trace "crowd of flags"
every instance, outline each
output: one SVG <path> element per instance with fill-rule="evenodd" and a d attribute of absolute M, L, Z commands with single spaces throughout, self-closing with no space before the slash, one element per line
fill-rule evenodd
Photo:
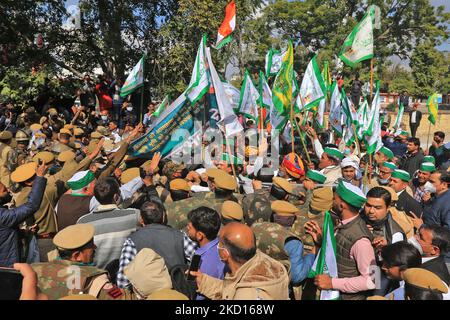
<path fill-rule="evenodd" d="M 336 135 L 343 138 L 347 146 L 356 141 L 364 141 L 368 154 L 376 153 L 382 146 L 381 133 L 380 108 L 381 104 L 379 80 L 375 85 L 375 93 L 370 103 L 365 96 L 359 106 L 354 106 L 343 89 L 339 89 L 337 82 L 332 80 L 329 64 L 326 60 L 321 71 L 315 54 L 309 62 L 300 85 L 297 81 L 297 75 L 294 70 L 294 48 L 290 40 L 284 52 L 272 48 L 267 53 L 265 59 L 265 70 L 259 72 L 259 80 L 256 86 L 250 73 L 246 70 L 240 90 L 220 78 L 212 60 L 206 37 L 203 36 L 198 47 L 190 81 L 186 89 L 171 105 L 167 95 L 153 114 L 157 119 L 150 131 L 136 143 L 132 144 L 134 155 L 148 153 L 156 150 L 150 147 L 151 142 L 141 143 L 158 130 L 172 124 L 177 113 L 196 105 L 208 92 L 210 108 L 216 108 L 218 114 L 217 125 L 228 139 L 244 131 L 238 119 L 238 114 L 254 120 L 263 127 L 270 124 L 271 128 L 283 131 L 289 122 L 291 126 L 299 126 L 293 119 L 292 114 L 303 114 L 305 120 L 311 114 L 319 127 L 325 128 L 325 108 L 329 106 L 329 124 Z M 377 6 L 371 5 L 362 19 L 345 40 L 338 57 L 351 68 L 365 60 L 372 59 L 374 55 L 373 29 L 380 29 L 380 11 Z M 329 214 L 325 214 L 324 231 L 322 251 L 317 256 L 311 275 L 326 273 L 337 277 L 335 254 L 335 241 Z M 236 27 L 236 6 L 233 0 L 225 8 L 225 17 L 219 29 L 216 43 L 214 47 L 217 51 L 232 40 L 232 34 Z M 126 96 L 143 85 L 144 58 L 143 56 L 131 72 L 122 88 L 121 95 Z M 430 123 L 435 124 L 438 110 L 438 94 L 433 94 L 427 101 Z M 399 102 L 399 110 L 393 126 L 394 130 L 400 130 L 405 106 Z M 338 299 L 338 291 L 322 291 L 321 299 Z M 192 120 L 186 112 L 186 119 L 182 121 L 182 126 L 193 134 Z M 163 147 L 167 154 L 177 146 L 166 143 Z M 273 79 L 273 84 L 271 88 L 268 79 Z"/>

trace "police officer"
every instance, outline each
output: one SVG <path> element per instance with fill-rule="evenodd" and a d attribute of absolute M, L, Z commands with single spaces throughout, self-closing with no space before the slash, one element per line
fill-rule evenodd
<path fill-rule="evenodd" d="M 23 130 L 19 130 L 16 132 L 15 139 L 17 143 L 16 149 L 17 151 L 17 159 L 18 165 L 21 165 L 26 163 L 29 159 L 29 154 L 28 149 L 30 138 L 28 134 L 24 131 Z"/>
<path fill-rule="evenodd" d="M 14 171 L 17 166 L 17 154 L 11 147 L 12 137 L 12 133 L 9 131 L 4 131 L 0 133 L 0 181 L 8 188 L 11 186 L 10 175 L 12 171 Z"/>
<path fill-rule="evenodd" d="M 110 282 L 107 271 L 92 266 L 96 247 L 94 243 L 94 226 L 87 224 L 77 224 L 65 228 L 54 237 L 53 243 L 57 249 L 54 253 L 56 259 L 49 262 L 32 264 L 32 267 L 38 276 L 38 288 L 52 300 L 76 294 L 88 294 L 101 300 L 124 300 L 128 295 L 128 293 L 118 288 Z"/>

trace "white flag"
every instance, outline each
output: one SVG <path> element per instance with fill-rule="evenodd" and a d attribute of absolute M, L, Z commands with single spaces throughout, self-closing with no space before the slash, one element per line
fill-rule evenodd
<path fill-rule="evenodd" d="M 210 70 L 212 83 L 214 87 L 218 107 L 221 119 L 217 124 L 222 128 L 227 138 L 235 135 L 243 131 L 243 128 L 238 120 L 237 116 L 234 112 L 231 104 L 228 98 L 223 85 L 213 64 L 209 48 L 206 48 L 206 54 L 207 60 Z"/>
<path fill-rule="evenodd" d="M 331 90 L 332 94 L 330 100 L 330 108 L 329 121 L 332 127 L 341 138 L 343 134 L 343 130 L 341 120 L 342 116 L 341 95 L 338 86 L 336 82 L 334 82 Z"/>
<path fill-rule="evenodd" d="M 144 55 L 135 66 L 132 70 L 128 76 L 121 89 L 120 94 L 121 97 L 125 97 L 130 94 L 136 89 L 142 86 L 143 86 L 144 80 Z"/>
<path fill-rule="evenodd" d="M 377 82 L 376 93 L 373 99 L 369 119 L 369 123 L 368 127 L 366 131 L 366 142 L 367 154 L 372 154 L 378 151 L 383 145 L 381 138 L 381 128 L 379 119 L 380 111 L 380 107 L 381 103 L 380 96 L 379 82 Z"/>
<path fill-rule="evenodd" d="M 259 93 L 252 81 L 250 75 L 246 69 L 240 93 L 239 112 L 248 118 L 252 119 L 256 121 L 259 117 L 258 116 L 258 101 L 260 97 Z"/>
<path fill-rule="evenodd" d="M 196 58 L 190 82 L 186 91 L 186 96 L 189 101 L 194 104 L 204 96 L 208 92 L 210 84 L 208 80 L 206 62 L 205 54 L 206 40 L 206 36 L 204 35 L 201 41 L 198 49 Z"/>
<path fill-rule="evenodd" d="M 320 100 L 325 98 L 326 94 L 326 87 L 324 82 L 320 71 L 316 61 L 316 55 L 310 61 L 305 72 L 300 88 L 300 92 L 301 98 L 303 102 L 303 108 L 308 109 L 318 104 Z"/>

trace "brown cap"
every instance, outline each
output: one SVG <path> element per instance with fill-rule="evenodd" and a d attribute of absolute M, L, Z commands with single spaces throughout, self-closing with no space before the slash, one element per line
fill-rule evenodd
<path fill-rule="evenodd" d="M 74 135 L 76 136 L 80 136 L 84 134 L 84 131 L 80 128 L 74 128 Z"/>
<path fill-rule="evenodd" d="M 0 140 L 8 140 L 12 138 L 13 136 L 11 132 L 9 131 L 2 131 L 0 134 Z"/>
<path fill-rule="evenodd" d="M 73 151 L 68 150 L 63 152 L 62 152 L 58 155 L 57 160 L 61 162 L 65 162 L 70 160 L 75 159 L 76 155 Z"/>
<path fill-rule="evenodd" d="M 72 132 L 68 129 L 67 128 L 63 128 L 61 129 L 60 129 L 59 133 L 70 134 L 68 135 L 72 136 Z"/>
<path fill-rule="evenodd" d="M 227 200 L 223 202 L 221 209 L 221 214 L 223 218 L 228 219 L 240 221 L 243 221 L 243 210 L 241 206 L 237 203 L 233 201 Z"/>
<path fill-rule="evenodd" d="M 300 210 L 295 206 L 291 203 L 286 201 L 280 200 L 274 200 L 271 205 L 272 211 L 281 216 L 289 216 L 293 215 Z"/>
<path fill-rule="evenodd" d="M 92 132 L 91 135 L 91 139 L 101 139 L 103 137 L 102 134 L 101 134 L 98 132 Z"/>
<path fill-rule="evenodd" d="M 288 193 L 292 193 L 293 192 L 293 188 L 292 184 L 289 183 L 289 181 L 283 178 L 279 177 L 274 177 L 273 180 L 273 184 L 284 190 Z"/>
<path fill-rule="evenodd" d="M 50 163 L 50 162 L 54 161 L 55 157 L 54 154 L 48 151 L 43 151 L 38 153 L 33 157 L 33 161 L 36 162 L 38 162 L 38 159 L 41 159 L 46 164 Z"/>
<path fill-rule="evenodd" d="M 420 268 L 410 268 L 405 271 L 403 275 L 403 280 L 407 283 L 423 289 L 434 290 L 438 291 L 442 293 L 447 293 L 448 289 L 441 279 L 434 273 L 430 271 Z"/>
<path fill-rule="evenodd" d="M 91 241 L 94 237 L 95 229 L 91 224 L 76 224 L 67 227 L 57 233 L 53 240 L 54 245 L 58 248 L 64 250 L 70 250 L 77 249 L 85 245 Z"/>
<path fill-rule="evenodd" d="M 331 187 L 326 187 L 322 188 L 319 188 L 314 190 L 312 194 L 312 199 L 310 203 L 310 209 L 323 213 L 331 209 L 333 202 L 333 192 Z"/>
<path fill-rule="evenodd" d="M 110 134 L 109 129 L 103 126 L 98 126 L 96 130 L 99 133 L 103 136 L 106 136 Z"/>
<path fill-rule="evenodd" d="M 205 172 L 209 179 L 210 178 L 215 179 L 217 176 L 221 174 L 221 172 L 225 172 L 223 170 L 216 168 L 210 168 L 205 171 L 207 172 Z"/>
<path fill-rule="evenodd" d="M 214 179 L 214 181 L 216 188 L 227 190 L 235 190 L 237 187 L 237 183 L 235 178 L 224 171 L 223 171 L 217 175 Z"/>
<path fill-rule="evenodd" d="M 69 130 L 74 128 L 74 125 L 72 124 L 65 124 L 63 128 L 66 129 L 68 129 Z"/>
<path fill-rule="evenodd" d="M 281 200 L 277 200 L 272 202 L 271 207 L 272 211 L 279 215 L 285 216 L 289 216 L 293 215 L 300 210 L 297 207 L 290 203 L 286 201 Z"/>
<path fill-rule="evenodd" d="M 191 189 L 187 181 L 183 179 L 175 179 L 171 181 L 170 182 L 170 190 L 176 190 L 191 191 Z"/>
<path fill-rule="evenodd" d="M 33 177 L 36 173 L 37 163 L 35 162 L 30 162 L 17 167 L 16 169 L 11 175 L 11 180 L 16 183 L 23 182 Z"/>
<path fill-rule="evenodd" d="M 189 298 L 185 295 L 175 290 L 171 289 L 163 289 L 156 292 L 155 292 L 147 297 L 147 300 L 189 300 Z"/>
<path fill-rule="evenodd" d="M 398 195 L 393 188 L 386 186 L 379 186 L 381 187 L 388 191 L 391 195 L 391 201 L 398 201 Z"/>
<path fill-rule="evenodd" d="M 39 124 L 41 124 L 41 126 L 44 122 L 48 121 L 48 118 L 44 116 L 43 115 L 40 119 Z"/>
<path fill-rule="evenodd" d="M 122 172 L 121 178 L 120 179 L 122 184 L 125 184 L 136 178 L 140 176 L 140 169 L 137 167 L 133 167 Z"/>
<path fill-rule="evenodd" d="M 52 115 L 57 115 L 58 113 L 58 111 L 54 108 L 50 108 L 48 111 L 49 114 Z"/>
<path fill-rule="evenodd" d="M 42 125 L 38 123 L 33 123 L 35 124 L 30 125 L 30 129 L 33 131 L 39 131 L 43 129 Z"/>
<path fill-rule="evenodd" d="M 366 301 L 367 300 L 389 300 L 383 296 L 376 295 L 374 296 L 367 297 Z"/>
<path fill-rule="evenodd" d="M 90 300 L 98 300 L 97 298 L 91 295 L 87 294 L 74 294 L 76 295 L 71 295 L 60 298 L 57 300 L 81 300 L 85 301 Z"/>

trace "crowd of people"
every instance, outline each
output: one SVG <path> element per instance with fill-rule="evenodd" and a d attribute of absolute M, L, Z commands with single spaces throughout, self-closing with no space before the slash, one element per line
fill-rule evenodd
<path fill-rule="evenodd" d="M 154 119 L 155 104 L 151 102 L 141 124 L 129 102 L 110 95 L 112 105 L 95 111 L 95 97 L 90 96 L 90 79 L 86 78 L 73 107 L 65 112 L 51 106 L 39 113 L 31 106 L 21 110 L 13 103 L 0 105 L 0 266 L 17 269 L 23 276 L 22 299 L 92 299 L 125 300 L 161 299 L 194 300 L 288 300 L 316 299 L 320 290 L 338 291 L 340 299 L 444 300 L 449 298 L 450 270 L 450 205 L 450 143 L 445 143 L 445 132 L 437 131 L 430 147 L 423 150 L 419 139 L 406 132 L 389 130 L 391 123 L 383 123 L 383 147 L 369 157 L 362 142 L 348 146 L 330 131 L 316 132 L 311 123 L 301 127 L 307 138 L 306 153 L 296 132 L 293 151 L 289 142 L 282 140 L 277 149 L 279 162 L 268 175 L 263 159 L 269 150 L 270 134 L 259 135 L 257 147 L 244 146 L 245 154 L 239 157 L 237 141 L 229 140 L 215 149 L 224 155 L 217 159 L 196 164 L 178 162 L 155 153 L 151 158 L 126 155 L 131 142 L 145 134 Z M 336 245 L 335 249 L 338 277 L 332 277 L 326 273 L 308 277 L 322 245 L 324 216 L 328 212 L 332 215 Z M 245 127 L 258 135 L 254 122 L 248 121 Z M 200 259 L 199 269 L 188 269 L 195 259 Z"/>

